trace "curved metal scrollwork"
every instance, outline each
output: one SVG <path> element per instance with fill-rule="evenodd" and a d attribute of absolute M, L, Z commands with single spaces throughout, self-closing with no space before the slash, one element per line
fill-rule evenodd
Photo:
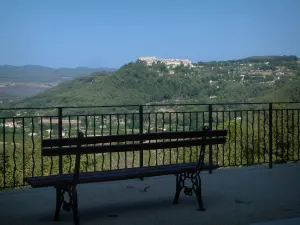
<path fill-rule="evenodd" d="M 78 212 L 77 195 L 77 191 L 76 186 L 66 186 L 66 187 L 59 188 L 61 187 L 56 187 L 56 198 L 57 196 L 56 203 L 56 208 L 54 220 L 58 220 L 59 218 L 60 211 L 61 207 L 62 207 L 64 211 L 70 212 L 72 209 L 75 224 L 79 224 Z M 65 194 L 67 193 L 68 198 L 66 200 L 65 198 Z"/>
<path fill-rule="evenodd" d="M 196 172 L 194 173 L 186 173 L 176 174 L 176 191 L 175 196 L 173 202 L 173 204 L 178 204 L 179 197 L 182 190 L 183 188 L 184 190 L 184 194 L 190 196 L 194 195 L 193 194 L 193 192 L 196 196 L 198 202 L 199 208 L 198 210 L 203 211 L 205 210 L 204 205 L 203 207 L 201 184 L 200 172 Z M 185 185 L 185 181 L 186 179 L 190 179 L 192 184 L 191 188 Z"/>
<path fill-rule="evenodd" d="M 193 192 L 193 188 L 190 188 L 185 186 L 184 189 L 184 194 L 190 196 L 192 196 Z"/>
<path fill-rule="evenodd" d="M 189 196 L 193 196 L 193 192 L 196 196 L 199 207 L 198 211 L 199 210 L 201 211 L 205 210 L 202 199 L 202 190 L 201 183 L 200 172 L 203 168 L 204 163 L 205 145 L 202 145 L 197 164 L 196 169 L 194 172 L 189 173 L 185 173 L 175 174 L 176 176 L 176 189 L 175 196 L 173 202 L 173 204 L 178 204 L 179 197 L 182 190 L 183 188 L 184 190 L 184 194 Z M 190 179 L 192 184 L 192 188 L 185 185 L 185 181 L 186 179 Z M 208 131 L 211 129 L 207 126 L 203 127 L 203 131 Z M 204 134 L 202 138 L 204 141 L 206 138 L 206 134 Z"/>

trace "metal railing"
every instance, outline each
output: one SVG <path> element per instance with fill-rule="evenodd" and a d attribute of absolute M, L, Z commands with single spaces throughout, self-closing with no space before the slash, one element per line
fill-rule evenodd
<path fill-rule="evenodd" d="M 47 138 L 53 138 L 76 137 L 79 130 L 87 136 L 175 131 L 200 130 L 207 125 L 213 129 L 228 129 L 227 143 L 223 145 L 210 146 L 205 159 L 210 163 L 217 164 L 222 167 L 235 166 L 244 166 L 268 163 L 270 168 L 276 163 L 282 163 L 290 161 L 299 161 L 300 121 L 300 103 L 276 102 L 278 103 L 238 103 L 216 104 L 172 104 L 150 105 L 102 106 L 74 107 L 28 108 L 22 108 L 0 109 L 0 188 L 3 189 L 26 186 L 24 178 L 30 176 L 70 173 L 74 167 L 73 158 L 69 156 L 59 157 L 41 157 L 41 140 Z M 190 148 L 184 150 L 180 149 L 141 151 L 129 153 L 94 154 L 86 155 L 82 158 L 81 171 L 101 171 L 132 167 L 169 164 L 195 161 L 199 148 Z"/>

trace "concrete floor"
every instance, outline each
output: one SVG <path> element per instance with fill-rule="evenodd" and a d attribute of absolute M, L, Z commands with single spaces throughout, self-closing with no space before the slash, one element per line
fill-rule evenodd
<path fill-rule="evenodd" d="M 195 196 L 181 196 L 179 205 L 172 205 L 175 186 L 175 176 L 148 178 L 143 181 L 135 180 L 79 185 L 79 212 L 81 225 L 94 225 L 98 224 L 107 225 L 130 225 L 139 224 L 144 225 L 157 224 L 176 224 L 180 225 L 195 224 L 245 225 L 250 224 L 264 225 L 295 224 L 296 217 L 300 217 L 300 163 L 274 165 L 274 169 L 269 169 L 265 166 L 258 166 L 242 168 L 228 168 L 216 170 L 211 176 L 205 171 L 202 175 L 204 204 L 207 210 L 203 212 L 196 211 L 197 205 Z M 55 193 L 53 188 L 33 189 L 27 189 L 4 191 L 0 192 L 0 225 L 14 225 L 25 224 L 32 225 L 39 224 L 46 225 L 73 224 L 72 214 L 62 211 L 60 221 L 52 222 L 55 206 Z M 282 222 L 273 220 L 285 219 L 294 218 Z M 146 192 L 141 190 L 149 186 Z M 274 221 L 267 223 L 258 222 Z"/>

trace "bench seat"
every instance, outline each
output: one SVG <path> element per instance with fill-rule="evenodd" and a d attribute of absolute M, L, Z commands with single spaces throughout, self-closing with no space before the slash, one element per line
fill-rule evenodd
<path fill-rule="evenodd" d="M 158 166 L 128 168 L 115 170 L 94 172 L 83 172 L 79 174 L 78 183 L 82 184 L 84 183 L 101 182 L 121 180 L 155 176 L 172 174 L 185 173 L 191 173 L 196 171 L 196 163 L 183 163 L 179 164 L 162 165 Z M 34 188 L 54 186 L 58 186 L 63 185 L 72 184 L 73 180 L 73 174 L 63 174 L 61 175 L 55 175 L 45 176 L 31 177 L 26 179 L 26 182 Z M 204 163 L 203 170 L 209 170 L 210 166 Z M 219 166 L 213 164 L 212 169 L 217 169 Z"/>

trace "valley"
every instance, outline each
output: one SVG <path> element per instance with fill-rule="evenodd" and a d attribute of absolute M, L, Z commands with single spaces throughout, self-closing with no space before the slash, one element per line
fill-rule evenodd
<path fill-rule="evenodd" d="M 88 68 L 84 67 L 72 68 L 60 68 L 58 69 L 47 67 L 31 65 L 21 66 L 16 66 L 4 65 L 0 67 L 0 104 L 13 104 L 17 101 L 37 94 L 42 92 L 63 82 L 71 80 L 77 77 L 86 76 L 99 71 L 112 71 L 115 69 L 105 68 Z"/>

